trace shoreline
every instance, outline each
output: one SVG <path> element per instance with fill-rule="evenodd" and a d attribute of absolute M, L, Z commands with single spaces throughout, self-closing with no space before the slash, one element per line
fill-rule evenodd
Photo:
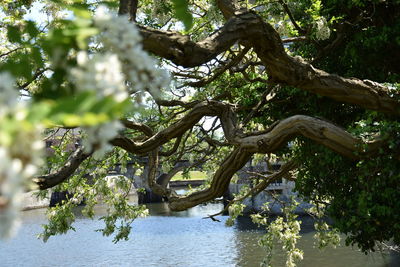
<path fill-rule="evenodd" d="M 24 211 L 35 209 L 46 208 L 48 207 L 50 202 L 50 197 L 40 200 L 34 195 L 39 191 L 32 191 L 23 194 L 22 205 L 21 204 L 22 208 L 21 210 Z"/>

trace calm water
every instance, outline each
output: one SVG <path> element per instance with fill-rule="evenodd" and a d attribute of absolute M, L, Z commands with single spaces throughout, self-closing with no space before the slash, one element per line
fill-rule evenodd
<path fill-rule="evenodd" d="M 263 256 L 263 250 L 257 246 L 257 240 L 261 232 L 253 227 L 245 220 L 241 220 L 233 227 L 224 227 L 225 216 L 221 218 L 221 223 L 201 218 L 220 209 L 221 204 L 211 204 L 194 208 L 184 212 L 171 213 L 164 204 L 153 204 L 148 206 L 152 215 L 147 218 L 137 220 L 134 224 L 134 228 L 129 241 L 125 241 L 115 244 L 111 243 L 112 238 L 106 238 L 94 230 L 102 227 L 102 222 L 78 217 L 75 224 L 76 232 L 71 232 L 62 236 L 53 237 L 46 243 L 36 239 L 35 235 L 41 231 L 41 224 L 45 223 L 44 210 L 31 210 L 23 213 L 23 225 L 18 234 L 13 240 L 0 242 L 0 266 L 128 266 L 186 267 L 241 266 L 251 267 L 258 266 Z M 299 246 L 305 250 L 305 259 L 297 266 L 318 267 L 348 266 L 355 267 L 369 267 L 400 266 L 400 260 L 392 255 L 383 256 L 378 253 L 368 256 L 347 247 L 341 247 L 335 250 L 330 249 L 322 252 L 316 249 L 312 249 L 312 232 L 304 234 Z M 283 266 L 282 251 L 276 251 L 276 261 L 274 266 Z"/>

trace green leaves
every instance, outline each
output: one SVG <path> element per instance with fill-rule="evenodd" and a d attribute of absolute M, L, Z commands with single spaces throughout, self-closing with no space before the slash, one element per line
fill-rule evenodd
<path fill-rule="evenodd" d="M 279 216 L 273 219 L 269 217 L 269 209 L 268 205 L 271 203 L 266 203 L 263 208 L 265 212 L 251 215 L 252 221 L 260 226 L 265 226 L 266 233 L 259 239 L 259 245 L 266 250 L 266 255 L 260 266 L 270 266 L 273 255 L 273 250 L 277 242 L 282 245 L 282 249 L 286 254 L 286 266 L 296 266 L 296 262 L 303 260 L 303 251 L 296 247 L 297 242 L 300 238 L 301 222 L 296 218 L 298 217 L 294 212 L 297 207 L 300 204 L 292 197 L 288 202 L 287 200 L 282 208 L 283 217 Z"/>
<path fill-rule="evenodd" d="M 174 14 L 176 18 L 182 21 L 185 26 L 186 31 L 190 30 L 193 24 L 193 19 L 192 15 L 189 11 L 188 1 L 186 0 L 172 0 L 174 7 L 175 12 Z"/>
<path fill-rule="evenodd" d="M 363 140 L 370 141 L 379 136 L 384 143 L 373 155 L 362 160 L 354 162 L 339 156 L 328 150 L 307 142 L 302 143 L 296 152 L 297 156 L 302 163 L 296 184 L 296 188 L 303 196 L 313 199 L 324 196 L 331 200 L 326 214 L 334 220 L 334 226 L 347 235 L 346 244 L 357 244 L 365 252 L 373 250 L 378 243 L 393 239 L 400 240 L 400 233 L 391 226 L 396 224 L 400 218 L 398 211 L 400 207 L 399 203 L 391 200 L 400 198 L 399 192 L 400 168 L 398 160 L 395 155 L 398 155 L 400 130 L 400 124 L 395 120 L 388 120 L 384 115 L 371 112 L 355 125 L 350 131 Z"/>
<path fill-rule="evenodd" d="M 7 28 L 7 36 L 9 41 L 13 43 L 20 43 L 22 42 L 21 33 L 18 27 L 10 25 L 8 25 Z"/>
<path fill-rule="evenodd" d="M 40 32 L 38 28 L 37 27 L 35 22 L 29 20 L 25 20 L 17 26 L 13 25 L 7 25 L 7 37 L 9 42 L 22 44 L 29 45 L 31 40 L 39 36 Z"/>
<path fill-rule="evenodd" d="M 47 211 L 47 215 L 49 220 L 49 224 L 41 226 L 45 229 L 42 233 L 37 236 L 45 242 L 52 236 L 59 234 L 64 234 L 70 230 L 76 231 L 72 224 L 75 220 L 75 216 L 72 209 L 75 205 L 73 203 L 64 201 L 64 204 L 51 208 Z"/>
<path fill-rule="evenodd" d="M 123 102 L 117 102 L 111 97 L 106 97 L 98 100 L 94 92 L 83 92 L 74 96 L 62 98 L 57 101 L 44 101 L 36 105 L 32 110 L 32 119 L 36 120 L 43 119 L 48 127 L 61 126 L 71 127 L 84 126 L 91 126 L 112 120 L 123 116 L 131 107 L 131 103 L 127 100 Z"/>

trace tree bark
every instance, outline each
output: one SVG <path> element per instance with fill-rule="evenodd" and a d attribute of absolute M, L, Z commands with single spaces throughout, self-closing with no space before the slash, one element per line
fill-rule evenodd
<path fill-rule="evenodd" d="M 84 152 L 84 148 L 78 148 L 70 157 L 68 161 L 65 163 L 63 167 L 52 173 L 47 175 L 43 175 L 33 179 L 33 180 L 38 186 L 40 190 L 48 189 L 57 185 L 61 183 L 70 177 L 76 170 L 84 160 L 91 156 L 92 152 L 88 153 Z"/>
<path fill-rule="evenodd" d="M 170 60 L 176 64 L 185 67 L 194 67 L 199 66 L 213 59 L 219 54 L 227 50 L 238 41 L 246 40 L 246 44 L 251 45 L 264 65 L 268 74 L 274 82 L 292 86 L 342 102 L 358 105 L 365 108 L 398 115 L 400 111 L 399 101 L 392 95 L 388 88 L 377 83 L 366 80 L 362 80 L 354 78 L 346 78 L 331 74 L 315 68 L 310 64 L 298 57 L 292 57 L 285 52 L 281 38 L 274 28 L 253 12 L 246 11 L 244 12 L 236 12 L 226 23 L 222 28 L 210 36 L 199 42 L 193 42 L 190 37 L 176 32 L 167 32 L 144 27 L 140 27 L 140 31 L 143 37 L 143 45 L 144 49 L 159 56 Z"/>
<path fill-rule="evenodd" d="M 129 15 L 129 20 L 132 21 L 136 21 L 136 15 L 138 7 L 138 0 L 120 0 L 119 5 L 118 15 Z"/>

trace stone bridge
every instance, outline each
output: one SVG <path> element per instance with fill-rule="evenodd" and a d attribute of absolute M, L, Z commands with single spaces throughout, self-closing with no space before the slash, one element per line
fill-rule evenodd
<path fill-rule="evenodd" d="M 138 199 L 140 204 L 141 203 L 163 202 L 163 198 L 151 192 L 148 182 L 148 157 L 134 157 L 132 161 L 127 163 L 126 172 L 121 172 L 121 166 L 117 164 L 114 169 L 110 171 L 109 175 L 123 175 L 129 178 L 134 180 L 134 184 L 135 188 L 144 188 L 146 193 L 139 193 Z M 177 162 L 174 167 L 167 173 L 163 173 L 160 166 L 158 170 L 158 174 L 157 183 L 163 186 L 175 187 L 189 187 L 187 186 L 195 187 L 199 186 L 203 184 L 203 180 L 190 180 L 174 181 L 170 181 L 172 177 L 180 171 L 189 166 L 190 166 L 190 162 L 185 160 Z M 142 171 L 140 175 L 135 175 L 139 167 Z"/>

